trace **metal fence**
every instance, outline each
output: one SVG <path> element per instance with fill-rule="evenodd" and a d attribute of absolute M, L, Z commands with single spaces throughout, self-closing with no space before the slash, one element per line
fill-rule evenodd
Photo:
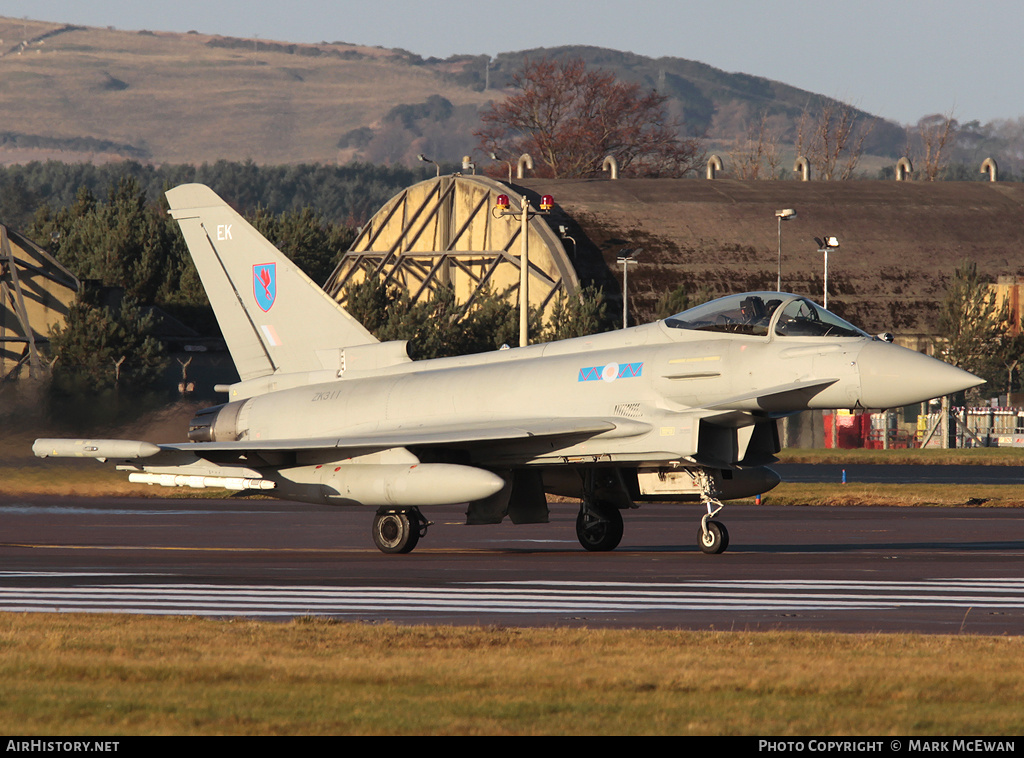
<path fill-rule="evenodd" d="M 1024 408 L 1014 407 L 967 407 L 969 408 L 950 408 L 949 435 L 949 447 L 1024 447 Z M 936 412 L 919 417 L 916 446 L 941 447 L 941 412 Z"/>
<path fill-rule="evenodd" d="M 926 447 L 1024 447 L 1024 407 L 971 407 L 950 409 L 948 425 L 943 429 L 941 411 L 918 415 L 916 424 L 900 422 L 900 413 L 896 411 L 857 415 L 840 416 L 837 443 L 839 447 L 849 448 L 860 447 L 876 449 L 892 449 Z M 826 447 L 830 447 L 831 417 L 827 413 L 824 418 Z M 948 434 L 947 444 L 943 445 L 943 432 Z"/>

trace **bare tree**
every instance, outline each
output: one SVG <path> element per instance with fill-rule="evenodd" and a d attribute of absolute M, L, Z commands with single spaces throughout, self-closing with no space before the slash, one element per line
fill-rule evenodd
<path fill-rule="evenodd" d="M 654 91 L 643 93 L 639 85 L 619 82 L 611 72 L 588 69 L 582 59 L 563 62 L 546 59 L 526 62 L 522 70 L 513 77 L 514 94 L 492 105 L 481 116 L 483 127 L 475 133 L 484 152 L 511 155 L 529 153 L 538 165 L 538 174 L 551 177 L 583 177 L 600 175 L 603 158 L 610 155 L 616 159 L 620 172 L 646 176 L 682 176 L 698 168 L 704 162 L 701 140 L 682 136 L 682 123 L 668 116 L 665 97 Z"/>
<path fill-rule="evenodd" d="M 925 176 L 928 181 L 934 181 L 948 162 L 948 153 L 955 141 L 958 125 L 952 110 L 947 114 L 935 114 L 919 119 L 916 129 L 921 145 L 921 149 L 923 154 L 921 162 Z"/>
<path fill-rule="evenodd" d="M 806 156 L 817 174 L 826 180 L 846 180 L 852 177 L 862 154 L 864 144 L 874 125 L 873 120 L 866 124 L 858 123 L 857 110 L 850 104 L 830 100 L 825 103 L 815 116 L 805 110 L 798 121 L 796 146 L 798 154 Z"/>
<path fill-rule="evenodd" d="M 738 179 L 762 179 L 762 170 L 768 179 L 777 178 L 781 159 L 778 134 L 770 128 L 767 111 L 762 111 L 759 121 L 748 128 L 745 135 L 737 137 L 733 148 L 730 152 L 731 162 Z"/>

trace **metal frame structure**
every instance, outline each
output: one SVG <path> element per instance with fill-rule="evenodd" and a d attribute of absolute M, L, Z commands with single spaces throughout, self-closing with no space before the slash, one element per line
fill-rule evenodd
<path fill-rule="evenodd" d="M 519 253 L 521 226 L 515 218 L 495 218 L 491 213 L 498 195 L 507 194 L 517 207 L 525 190 L 486 177 L 457 175 L 439 176 L 405 189 L 385 204 L 368 222 L 323 287 L 333 298 L 344 301 L 346 287 L 372 278 L 404 287 L 414 302 L 428 298 L 441 286 L 451 287 L 465 314 L 483 291 L 508 292 L 508 297 L 518 302 L 521 261 Z M 578 294 L 580 281 L 556 231 L 544 220 L 529 223 L 529 295 L 530 307 L 538 309 L 547 322 L 547 309 L 558 292 L 566 296 Z"/>
<path fill-rule="evenodd" d="M 47 342 L 50 328 L 65 321 L 70 306 L 74 301 L 80 288 L 80 281 L 45 251 L 20 234 L 0 224 L 0 380 L 18 378 L 27 364 L 30 378 L 41 378 L 43 371 L 39 346 Z"/>

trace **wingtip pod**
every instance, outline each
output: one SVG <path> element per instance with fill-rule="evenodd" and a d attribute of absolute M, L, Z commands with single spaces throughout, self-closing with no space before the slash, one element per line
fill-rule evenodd
<path fill-rule="evenodd" d="M 153 443 L 132 440 L 86 439 L 55 439 L 41 438 L 34 442 L 32 448 L 34 455 L 41 458 L 58 457 L 112 459 L 127 459 L 148 458 L 160 452 L 161 448 Z"/>

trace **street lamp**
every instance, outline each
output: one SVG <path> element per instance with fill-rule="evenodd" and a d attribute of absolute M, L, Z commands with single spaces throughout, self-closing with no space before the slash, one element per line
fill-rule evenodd
<path fill-rule="evenodd" d="M 426 155 L 421 153 L 417 155 L 417 159 L 422 162 L 431 163 L 435 164 L 436 170 L 436 176 L 439 177 L 440 175 L 440 168 L 439 164 L 425 156 Z"/>
<path fill-rule="evenodd" d="M 503 194 L 496 197 L 495 206 L 492 210 L 492 217 L 497 218 L 508 216 L 519 216 L 521 220 L 521 228 L 520 285 L 519 289 L 520 305 L 520 347 L 528 346 L 528 310 L 529 306 L 528 289 L 529 259 L 528 234 L 528 221 L 535 215 L 547 215 L 552 209 L 554 204 L 552 196 L 546 195 L 542 196 L 539 210 L 532 210 L 528 200 L 524 194 L 520 200 L 521 208 L 519 212 L 511 209 L 508 195 Z"/>
<path fill-rule="evenodd" d="M 818 252 L 824 253 L 824 263 L 823 308 L 828 309 L 828 257 L 829 251 L 839 247 L 839 242 L 836 236 L 828 236 L 823 239 L 818 238 L 814 238 L 819 247 Z"/>
<path fill-rule="evenodd" d="M 794 219 L 798 215 L 794 209 L 782 209 L 775 212 L 778 222 L 778 264 L 777 291 L 781 291 L 781 252 L 782 248 L 781 237 L 781 229 L 782 221 Z"/>
<path fill-rule="evenodd" d="M 506 163 L 508 172 L 508 182 L 511 183 L 512 179 L 512 165 L 511 161 L 506 160 L 502 159 L 498 156 L 496 152 L 492 151 L 490 154 L 490 158 L 495 161 L 502 161 Z"/>
<path fill-rule="evenodd" d="M 573 253 L 572 258 L 575 259 L 577 244 L 576 240 L 571 236 L 569 234 L 569 226 L 562 224 L 558 226 L 559 235 L 563 239 L 573 242 Z"/>
<path fill-rule="evenodd" d="M 643 248 L 638 248 L 629 251 L 625 251 L 617 257 L 617 262 L 623 266 L 623 308 L 622 319 L 623 329 L 627 328 L 628 324 L 628 269 L 630 265 L 635 265 L 639 262 L 633 257 L 642 252 Z"/>

